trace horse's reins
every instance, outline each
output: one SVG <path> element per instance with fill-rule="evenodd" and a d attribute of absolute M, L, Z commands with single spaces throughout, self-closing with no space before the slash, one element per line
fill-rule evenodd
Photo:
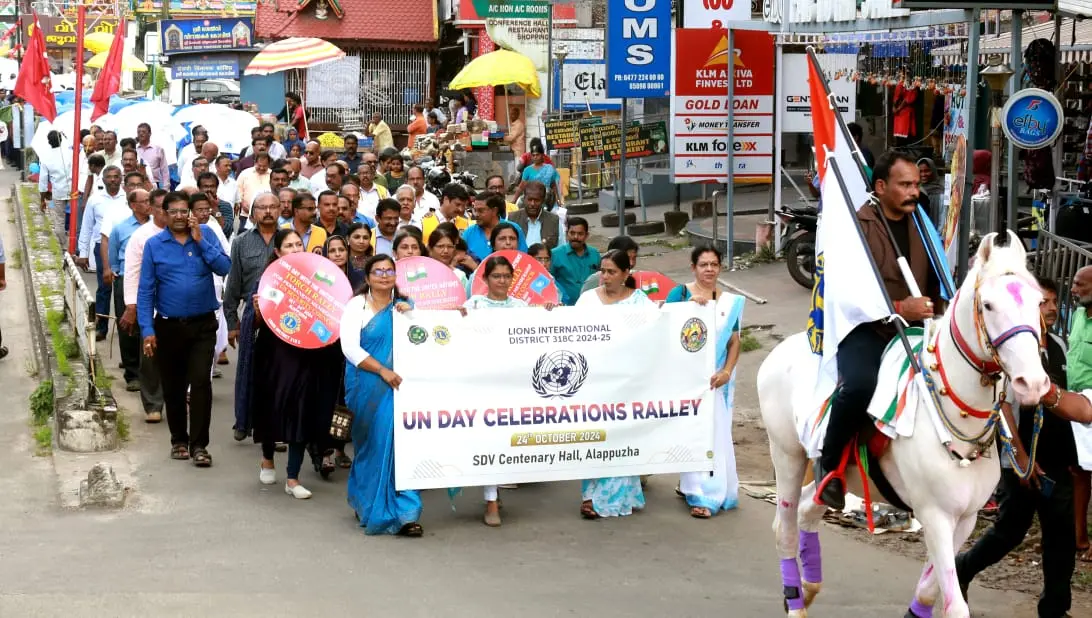
<path fill-rule="evenodd" d="M 954 391 L 946 375 L 937 345 L 938 333 L 931 344 L 925 348 L 936 357 L 936 363 L 926 367 L 924 359 L 920 359 L 926 384 L 936 406 L 937 411 L 946 429 L 958 440 L 972 445 L 976 448 L 967 456 L 962 455 L 946 444 L 949 454 L 965 467 L 975 460 L 992 446 L 1005 397 L 1004 390 L 997 396 L 995 405 L 989 410 L 979 410 L 964 402 Z M 980 346 L 990 354 L 990 360 L 983 360 L 972 349 L 960 331 L 953 315 L 949 322 L 949 329 L 957 349 L 965 361 L 979 373 L 982 387 L 997 383 L 1003 370 L 997 349 L 1020 333 L 1028 333 L 1040 338 L 1030 325 L 1016 325 L 994 338 L 990 337 L 985 327 L 979 293 L 980 277 L 975 281 L 973 302 L 976 337 Z M 974 435 L 967 434 L 958 428 L 944 412 L 939 397 L 946 397 L 959 409 L 962 417 L 970 416 L 987 421 L 981 432 Z M 1042 412 L 1041 407 L 1037 415 L 1031 462 L 1034 460 Z M 1012 453 L 1011 437 L 1002 436 L 1002 443 L 1006 445 L 1015 466 L 1015 457 Z M 944 387 L 937 389 L 930 371 L 938 371 Z M 953 306 L 958 302 L 960 292 L 958 290 L 953 300 Z M 1011 271 L 1002 275 L 1016 275 Z"/>

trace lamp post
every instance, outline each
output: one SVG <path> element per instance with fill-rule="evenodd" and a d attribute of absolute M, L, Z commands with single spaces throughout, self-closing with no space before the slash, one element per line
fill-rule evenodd
<path fill-rule="evenodd" d="M 999 231 L 998 226 L 1000 160 L 1001 154 L 1001 124 L 1000 111 L 1002 106 L 1005 86 L 1014 73 L 1007 63 L 1002 63 L 1001 55 L 993 54 L 987 58 L 988 67 L 981 71 L 980 75 L 990 88 L 992 96 L 992 103 L 990 113 L 991 137 L 991 170 L 988 231 L 995 232 Z M 1014 191 L 1016 179 L 1009 177 L 1008 182 L 1008 192 Z M 1005 224 L 1010 228 L 1015 228 L 1015 221 L 1009 221 Z"/>

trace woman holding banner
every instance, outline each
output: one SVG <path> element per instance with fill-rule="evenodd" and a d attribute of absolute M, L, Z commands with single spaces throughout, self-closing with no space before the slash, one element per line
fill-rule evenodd
<path fill-rule="evenodd" d="M 656 304 L 641 291 L 636 289 L 636 283 L 631 274 L 631 259 L 624 251 L 610 250 L 603 254 L 600 265 L 601 286 L 580 294 L 575 306 L 631 305 L 657 309 Z M 581 514 L 588 519 L 630 515 L 635 510 L 642 510 L 645 504 L 640 477 L 630 476 L 583 480 L 582 486 L 582 499 Z"/>
<path fill-rule="evenodd" d="M 263 485 L 275 484 L 274 457 L 276 442 L 286 442 L 288 446 L 285 492 L 297 499 L 308 499 L 313 494 L 299 483 L 298 476 L 308 444 L 328 445 L 328 434 L 339 386 L 339 358 L 334 344 L 314 349 L 295 347 L 272 333 L 258 312 L 254 318 L 257 329 L 254 346 L 254 370 L 252 376 L 252 417 L 254 421 L 254 439 L 262 444 L 259 480 Z M 283 256 L 303 251 L 303 240 L 293 229 L 277 230 L 273 238 L 273 252 L 270 263 Z M 333 450 L 323 460 L 320 470 L 325 477 L 334 469 Z"/>
<path fill-rule="evenodd" d="M 397 290 L 395 265 L 392 257 L 382 254 L 370 259 L 364 266 L 365 282 L 344 310 L 340 327 L 342 351 L 347 360 L 345 371 L 346 404 L 354 413 L 352 432 L 354 457 L 347 489 L 349 502 L 366 534 L 395 534 L 412 537 L 421 537 L 424 531 L 418 522 L 422 504 L 417 491 L 396 491 L 394 477 L 394 425 L 393 390 L 400 386 L 402 379 L 393 369 L 393 311 L 403 312 L 410 309 L 409 301 Z"/>
<path fill-rule="evenodd" d="M 738 505 L 738 482 L 731 431 L 733 418 L 734 372 L 740 352 L 740 327 L 745 298 L 719 290 L 717 278 L 721 270 L 722 254 L 712 246 L 695 247 L 691 255 L 691 267 L 696 280 L 672 289 L 667 298 L 667 303 L 692 301 L 703 305 L 711 301 L 716 304 L 715 331 L 717 335 L 717 371 L 710 379 L 710 387 L 714 392 L 714 467 L 712 473 L 700 472 L 682 473 L 677 491 L 689 503 L 691 517 L 708 518 L 719 511 L 733 509 Z"/>
<path fill-rule="evenodd" d="M 522 300 L 508 295 L 508 291 L 513 279 L 514 269 L 508 259 L 502 256 L 494 256 L 486 259 L 482 266 L 484 277 L 487 283 L 487 295 L 473 295 L 463 306 L 465 310 L 493 309 L 519 307 L 528 307 L 527 303 Z M 483 520 L 486 526 L 499 527 L 501 523 L 498 502 L 498 486 L 484 486 L 484 497 L 486 502 Z M 439 230 L 432 234 L 436 236 Z"/>

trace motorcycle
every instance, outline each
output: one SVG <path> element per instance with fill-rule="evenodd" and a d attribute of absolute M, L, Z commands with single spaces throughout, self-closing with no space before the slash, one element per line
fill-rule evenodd
<path fill-rule="evenodd" d="M 800 285 L 810 290 L 813 286 L 815 266 L 815 252 L 818 209 L 809 205 L 795 208 L 784 205 L 778 213 L 779 219 L 785 224 L 787 230 L 783 252 L 790 276 Z"/>

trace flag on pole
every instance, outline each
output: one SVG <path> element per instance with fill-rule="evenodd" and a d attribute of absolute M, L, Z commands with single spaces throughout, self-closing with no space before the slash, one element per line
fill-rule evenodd
<path fill-rule="evenodd" d="M 892 311 L 873 265 L 873 260 L 862 234 L 856 214 L 858 209 L 870 201 L 868 183 L 853 140 L 830 100 L 829 88 L 813 54 L 809 50 L 809 76 L 813 125 L 823 208 L 817 230 L 815 276 L 807 329 L 812 352 L 821 356 L 816 392 L 829 396 L 837 382 L 837 367 L 834 361 L 839 344 L 857 325 L 889 317 Z"/>
<path fill-rule="evenodd" d="M 33 15 L 33 25 L 25 55 L 21 64 L 14 89 L 14 94 L 33 106 L 41 116 L 52 122 L 57 117 L 55 97 L 52 92 L 50 67 L 46 52 L 46 45 L 36 11 Z"/>
<path fill-rule="evenodd" d="M 95 104 L 91 117 L 92 122 L 109 112 L 109 98 L 120 91 L 125 39 L 125 20 L 120 20 L 105 61 L 90 99 Z"/>

